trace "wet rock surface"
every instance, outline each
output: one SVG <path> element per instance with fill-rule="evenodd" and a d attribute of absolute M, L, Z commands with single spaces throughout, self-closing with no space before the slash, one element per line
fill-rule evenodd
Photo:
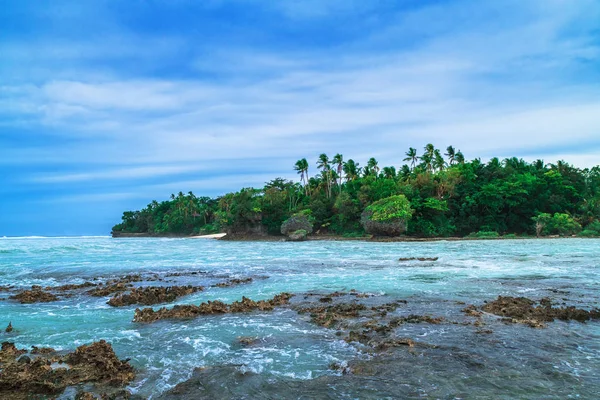
<path fill-rule="evenodd" d="M 253 282 L 253 278 L 248 277 L 250 278 L 235 278 L 227 280 L 228 281 L 218 283 L 213 286 L 215 287 L 222 287 L 220 288 L 234 286 L 242 284 L 247 284 Z"/>
<path fill-rule="evenodd" d="M 242 300 L 227 304 L 220 301 L 210 301 L 197 305 L 177 305 L 169 309 L 165 307 L 155 311 L 153 308 L 136 309 L 133 321 L 140 322 L 149 323 L 165 319 L 189 319 L 204 315 L 209 315 L 231 313 L 238 313 L 256 311 L 272 311 L 275 307 L 288 304 L 289 300 L 292 296 L 290 293 L 282 293 L 268 300 L 254 301 L 243 296 Z"/>
<path fill-rule="evenodd" d="M 158 286 L 152 287 L 145 287 L 133 288 L 130 292 L 117 295 L 112 298 L 106 303 L 114 307 L 121 307 L 135 304 L 144 305 L 149 305 L 172 302 L 181 297 L 189 295 L 203 290 L 204 288 L 200 286 L 174 286 L 162 287 Z"/>
<path fill-rule="evenodd" d="M 23 304 L 30 304 L 37 303 L 50 302 L 57 301 L 59 298 L 55 295 L 49 292 L 45 291 L 39 286 L 33 285 L 30 290 L 25 290 L 17 294 L 9 297 L 11 299 L 16 300 Z"/>
<path fill-rule="evenodd" d="M 503 317 L 503 322 L 520 323 L 539 328 L 545 327 L 547 322 L 552 322 L 556 319 L 566 321 L 573 320 L 583 322 L 596 319 L 600 319 L 600 310 L 596 309 L 589 310 L 580 309 L 573 306 L 569 306 L 553 307 L 552 301 L 546 298 L 536 301 L 523 297 L 499 296 L 496 300 L 486 303 L 482 308 L 483 311 Z"/>
<path fill-rule="evenodd" d="M 402 257 L 397 260 L 402 262 L 409 261 L 419 261 L 423 262 L 428 261 L 436 261 L 440 258 L 438 257 Z"/>
<path fill-rule="evenodd" d="M 74 352 L 64 355 L 59 354 L 52 349 L 43 349 L 35 348 L 30 352 L 15 347 L 13 343 L 4 342 L 0 351 L 0 399 L 28 399 L 34 396 L 55 396 L 61 393 L 68 387 L 87 382 L 98 384 L 114 386 L 122 386 L 132 381 L 135 377 L 134 368 L 126 361 L 118 360 L 110 344 L 102 340 L 91 344 L 78 347 Z"/>

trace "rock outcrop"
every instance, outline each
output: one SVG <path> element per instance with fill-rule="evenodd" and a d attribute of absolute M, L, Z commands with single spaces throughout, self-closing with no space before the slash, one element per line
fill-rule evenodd
<path fill-rule="evenodd" d="M 594 319 L 600 319 L 600 310 L 594 309 L 588 311 L 583 309 L 579 309 L 573 306 L 553 307 L 550 299 L 544 298 L 537 302 L 524 297 L 509 297 L 499 296 L 496 300 L 486 303 L 482 308 L 483 311 L 503 317 L 505 322 L 520 323 L 526 324 L 532 327 L 545 327 L 547 322 L 551 322 L 557 319 L 565 321 L 574 320 L 581 322 L 585 322 Z"/>
<path fill-rule="evenodd" d="M 57 296 L 49 292 L 43 290 L 41 286 L 33 285 L 30 290 L 25 290 L 17 294 L 9 297 L 18 301 L 22 304 L 29 304 L 45 302 L 52 302 L 58 300 Z"/>
<path fill-rule="evenodd" d="M 104 384 L 114 386 L 123 386 L 135 378 L 134 368 L 126 361 L 119 360 L 115 354 L 110 344 L 104 341 L 101 341 L 78 347 L 75 352 L 64 355 L 59 355 L 51 349 L 38 349 L 29 353 L 25 350 L 19 350 L 12 343 L 4 342 L 0 351 L 0 399 L 23 399 L 35 396 L 55 396 L 63 392 L 66 387 L 86 382 Z"/>
<path fill-rule="evenodd" d="M 210 301 L 197 305 L 177 305 L 169 309 L 164 307 L 156 311 L 151 308 L 140 309 L 136 309 L 133 321 L 136 322 L 151 323 L 159 320 L 168 319 L 189 319 L 198 317 L 204 315 L 209 315 L 231 313 L 238 313 L 249 312 L 258 310 L 263 311 L 271 311 L 277 306 L 287 305 L 292 295 L 288 293 L 282 293 L 269 300 L 254 301 L 245 297 L 240 301 L 234 302 L 228 305 L 220 301 Z"/>
<path fill-rule="evenodd" d="M 153 287 L 147 287 L 133 288 L 130 292 L 117 295 L 112 298 L 106 303 L 114 307 L 121 307 L 136 304 L 145 305 L 149 305 L 172 302 L 181 297 L 203 290 L 203 287 L 199 286 L 178 286 L 160 287 L 157 286 Z"/>

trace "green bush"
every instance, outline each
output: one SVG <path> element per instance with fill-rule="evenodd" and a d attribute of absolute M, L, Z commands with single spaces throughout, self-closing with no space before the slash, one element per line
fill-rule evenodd
<path fill-rule="evenodd" d="M 516 239 L 518 236 L 516 234 L 512 233 L 508 234 L 503 235 L 503 238 L 508 239 Z"/>
<path fill-rule="evenodd" d="M 412 217 L 413 211 L 407 198 L 403 195 L 395 195 L 377 201 L 368 206 L 363 212 L 361 216 L 361 222 L 366 232 L 377 235 L 392 236 L 397 236 L 406 231 L 407 225 L 407 221 Z"/>
<path fill-rule="evenodd" d="M 499 233 L 494 231 L 477 231 L 479 232 L 474 232 L 468 235 L 468 238 L 496 238 L 500 237 Z"/>
<path fill-rule="evenodd" d="M 582 229 L 580 224 L 571 216 L 565 213 L 556 213 L 552 215 L 546 213 L 542 213 L 532 218 L 535 223 L 536 234 L 539 236 L 542 235 L 556 235 L 565 236 L 579 233 Z"/>

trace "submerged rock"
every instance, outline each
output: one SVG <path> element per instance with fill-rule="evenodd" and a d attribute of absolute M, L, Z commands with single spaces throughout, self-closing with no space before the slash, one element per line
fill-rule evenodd
<path fill-rule="evenodd" d="M 9 323 L 5 330 L 6 333 L 11 333 L 13 330 L 12 322 L 9 322 Z"/>
<path fill-rule="evenodd" d="M 58 395 L 67 387 L 86 382 L 100 383 L 116 386 L 123 386 L 136 378 L 133 368 L 126 360 L 122 361 L 117 358 L 110 344 L 104 341 L 100 341 L 91 344 L 78 347 L 75 352 L 62 356 L 50 351 L 44 354 L 37 352 L 35 357 L 22 356 L 27 350 L 17 350 L 13 343 L 4 342 L 0 351 L 0 398 L 5 399 L 31 398 L 36 395 Z"/>
<path fill-rule="evenodd" d="M 52 302 L 58 300 L 57 296 L 49 292 L 44 291 L 40 286 L 35 285 L 31 287 L 31 290 L 25 290 L 13 296 L 10 296 L 10 299 L 18 300 L 22 304 L 30 304 L 44 302 Z"/>
<path fill-rule="evenodd" d="M 421 262 L 428 261 L 436 261 L 440 258 L 438 257 L 410 257 L 406 258 L 402 257 L 398 260 L 402 262 L 405 261 L 423 261 Z"/>
<path fill-rule="evenodd" d="M 238 285 L 242 284 L 251 283 L 254 279 L 249 277 L 250 278 L 235 278 L 227 280 L 227 281 L 215 284 L 214 287 L 229 287 Z"/>
<path fill-rule="evenodd" d="M 48 286 L 44 289 L 46 290 L 62 291 L 69 291 L 82 289 L 96 286 L 99 285 L 94 283 L 87 281 L 81 284 L 67 284 L 55 287 Z"/>
<path fill-rule="evenodd" d="M 116 307 L 126 306 L 134 304 L 148 305 L 171 302 L 180 297 L 195 293 L 203 290 L 203 287 L 197 286 L 170 286 L 168 287 L 144 287 L 131 289 L 129 293 L 120 294 L 110 299 L 107 304 Z"/>
<path fill-rule="evenodd" d="M 169 309 L 164 307 L 156 311 L 151 308 L 140 309 L 136 309 L 133 322 L 140 322 L 149 323 L 164 319 L 188 319 L 195 318 L 202 315 L 208 315 L 230 313 L 238 313 L 254 311 L 256 310 L 267 311 L 273 310 L 277 306 L 287 305 L 292 295 L 288 293 L 282 293 L 269 300 L 254 301 L 245 297 L 240 301 L 233 302 L 229 305 L 219 301 L 210 301 L 197 305 L 177 305 Z"/>
<path fill-rule="evenodd" d="M 497 299 L 482 306 L 483 311 L 503 317 L 506 322 L 519 323 L 527 324 L 532 327 L 545 327 L 545 323 L 554 321 L 556 319 L 567 321 L 572 320 L 583 322 L 594 319 L 600 319 L 600 310 L 596 309 L 589 311 L 577 308 L 573 306 L 563 307 L 553 307 L 551 302 L 548 298 L 541 299 L 538 303 L 532 300 L 524 297 L 509 297 L 499 296 Z"/>

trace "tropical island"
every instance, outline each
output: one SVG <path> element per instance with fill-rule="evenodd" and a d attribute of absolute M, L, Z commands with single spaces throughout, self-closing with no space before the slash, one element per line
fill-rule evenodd
<path fill-rule="evenodd" d="M 113 227 L 112 236 L 186 236 L 226 232 L 229 238 L 254 238 L 280 236 L 302 241 L 310 235 L 324 237 L 333 235 L 340 238 L 385 237 L 432 238 L 464 237 L 475 238 L 565 236 L 600 237 L 600 166 L 581 169 L 562 161 L 550 165 L 539 159 L 530 163 L 515 157 L 503 159 L 492 158 L 487 164 L 476 158 L 468 162 L 461 151 L 449 145 L 444 153 L 428 143 L 421 154 L 413 147 L 406 152 L 403 165 L 398 169 L 393 166 L 380 167 L 375 158 L 370 158 L 364 166 L 339 154 L 331 158 L 321 153 L 316 163 L 317 173 L 311 173 L 309 162 L 304 158 L 295 163 L 294 168 L 299 176 L 299 183 L 277 177 L 260 188 L 247 188 L 215 198 L 195 196 L 192 192 L 172 194 L 170 200 L 159 202 L 155 200 L 142 210 L 124 212 L 120 223 Z"/>

